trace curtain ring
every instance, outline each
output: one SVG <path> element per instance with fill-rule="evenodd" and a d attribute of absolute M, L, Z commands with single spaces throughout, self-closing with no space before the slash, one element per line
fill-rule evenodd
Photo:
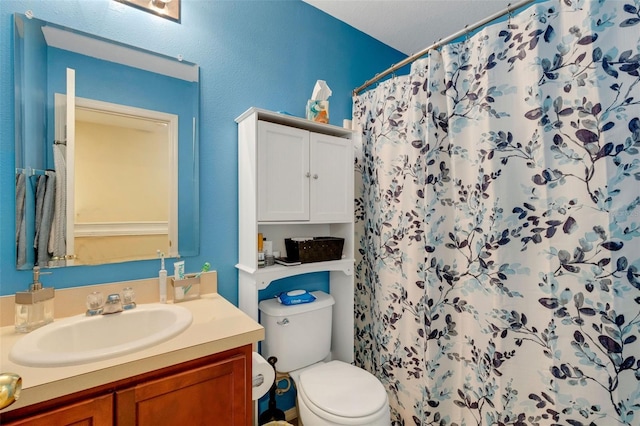
<path fill-rule="evenodd" d="M 468 24 L 464 26 L 465 34 L 465 42 L 469 40 L 470 36 L 469 24 L 468 26 Z"/>
<path fill-rule="evenodd" d="M 511 27 L 511 22 L 513 9 L 512 11 L 511 7 L 511 3 L 508 3 L 507 7 L 508 21 L 508 26 L 509 30 Z"/>

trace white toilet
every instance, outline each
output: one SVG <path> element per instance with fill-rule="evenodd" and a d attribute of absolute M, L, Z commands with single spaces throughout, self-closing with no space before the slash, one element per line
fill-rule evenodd
<path fill-rule="evenodd" d="M 343 425 L 390 426 L 390 413 L 388 399 L 384 386 L 376 377 L 364 370 L 342 361 L 322 362 L 330 355 L 333 297 L 323 292 L 311 292 L 316 296 L 316 300 L 310 303 L 289 306 L 281 304 L 275 299 L 260 301 L 259 306 L 261 313 L 261 323 L 265 329 L 266 338 L 262 343 L 262 355 L 266 358 L 273 356 L 277 358 L 276 368 L 280 372 L 289 373 L 295 384 L 297 391 L 298 418 L 305 426 Z"/>

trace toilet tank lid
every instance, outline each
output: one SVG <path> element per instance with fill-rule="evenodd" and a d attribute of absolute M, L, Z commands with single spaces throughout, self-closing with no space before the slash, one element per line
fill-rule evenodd
<path fill-rule="evenodd" d="M 277 317 L 297 314 L 316 310 L 332 306 L 335 303 L 333 297 L 329 294 L 319 291 L 313 291 L 312 293 L 316 298 L 313 302 L 294 305 L 282 305 L 276 298 L 264 300 L 259 303 L 259 310 L 265 314 Z"/>

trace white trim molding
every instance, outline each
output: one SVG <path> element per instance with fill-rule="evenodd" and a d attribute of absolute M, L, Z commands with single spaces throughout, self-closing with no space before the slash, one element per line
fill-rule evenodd
<path fill-rule="evenodd" d="M 112 222 L 76 223 L 74 233 L 75 237 L 89 237 L 122 236 L 145 235 L 166 235 L 169 231 L 169 223 L 165 221 L 154 222 L 150 221 L 148 222 Z"/>

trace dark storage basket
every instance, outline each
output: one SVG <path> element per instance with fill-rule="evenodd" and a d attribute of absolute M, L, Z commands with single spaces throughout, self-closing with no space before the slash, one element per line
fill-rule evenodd
<path fill-rule="evenodd" d="M 292 261 L 299 261 L 302 263 L 308 263 L 333 260 L 338 260 L 342 258 L 342 252 L 344 244 L 344 238 L 330 237 L 315 237 L 311 240 L 299 241 L 294 241 L 290 238 L 285 238 L 285 246 L 287 254 L 287 258 Z"/>

